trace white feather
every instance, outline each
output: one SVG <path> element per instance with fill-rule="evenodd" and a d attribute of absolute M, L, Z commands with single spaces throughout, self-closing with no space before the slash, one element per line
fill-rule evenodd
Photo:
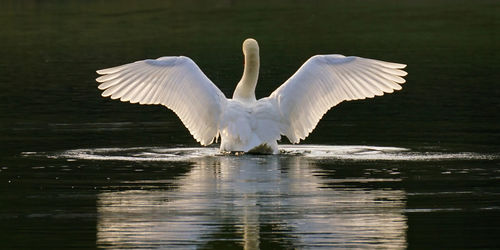
<path fill-rule="evenodd" d="M 213 140 L 217 135 L 221 115 L 227 100 L 224 95 L 203 73 L 191 59 L 183 56 L 179 57 L 162 57 L 155 60 L 149 59 L 107 69 L 100 70 L 96 72 L 103 75 L 96 79 L 100 84 L 98 88 L 105 91 L 101 94 L 105 97 L 109 96 L 113 99 L 120 99 L 120 101 L 144 104 L 161 104 L 173 110 L 179 117 L 195 139 L 203 145 L 211 144 Z"/>
<path fill-rule="evenodd" d="M 103 91 L 102 96 L 127 102 L 143 104 L 162 104 L 175 112 L 196 140 L 203 145 L 211 144 L 220 134 L 221 138 L 221 151 L 257 151 L 265 153 L 277 153 L 277 142 L 283 134 L 293 143 L 297 143 L 308 136 L 314 129 L 321 118 L 329 109 L 343 101 L 370 98 L 399 90 L 407 73 L 402 69 L 407 65 L 357 57 L 346 57 L 342 55 L 321 55 L 313 56 L 300 67 L 298 71 L 268 97 L 256 101 L 254 93 L 259 71 L 259 48 L 256 40 L 248 39 L 242 44 L 245 57 L 245 67 L 243 76 L 236 88 L 232 99 L 228 100 L 220 90 L 209 80 L 192 60 L 186 57 L 162 57 L 155 60 L 145 60 L 97 71 L 101 76 L 95 80 L 101 84 L 97 87 Z"/>
<path fill-rule="evenodd" d="M 292 143 L 298 143 L 301 139 L 305 139 L 314 128 L 325 113 L 334 106 L 343 101 L 371 98 L 401 89 L 400 85 L 406 81 L 400 76 L 405 76 L 406 72 L 402 70 L 406 65 L 352 56 L 348 57 L 341 55 L 318 55 L 312 57 L 302 65 L 296 73 L 270 95 L 270 98 L 274 99 L 279 110 L 283 127 L 281 133 L 288 137 Z"/>

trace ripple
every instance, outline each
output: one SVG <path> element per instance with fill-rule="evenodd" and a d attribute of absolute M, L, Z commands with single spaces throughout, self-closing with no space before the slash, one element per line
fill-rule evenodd
<path fill-rule="evenodd" d="M 334 146 L 322 145 L 280 145 L 280 156 L 298 156 L 315 159 L 328 159 L 362 161 L 432 161 L 455 160 L 491 160 L 500 158 L 500 154 L 486 154 L 471 152 L 456 152 L 452 153 L 444 152 L 422 152 L 400 147 L 387 147 L 360 145 L 338 145 Z M 131 147 L 129 148 L 98 148 L 76 149 L 53 153 L 39 152 L 24 152 L 21 154 L 25 157 L 39 156 L 57 159 L 66 159 L 67 161 L 82 160 L 125 161 L 187 161 L 202 157 L 223 156 L 219 153 L 219 149 L 214 147 L 179 147 L 173 148 L 151 147 Z"/>
<path fill-rule="evenodd" d="M 85 149 L 68 150 L 54 155 L 48 155 L 49 158 L 64 158 L 69 159 L 92 160 L 129 161 L 185 161 L 196 158 L 217 155 L 219 151 L 217 148 L 212 148 L 208 147 L 204 148 L 168 148 L 146 147 L 134 147 L 132 148 L 107 148 Z"/>
<path fill-rule="evenodd" d="M 405 209 L 404 211 L 407 213 L 426 213 L 443 212 L 452 212 L 463 211 L 463 209 L 459 208 L 419 208 L 415 209 Z"/>
<path fill-rule="evenodd" d="M 484 154 L 472 152 L 457 152 L 453 153 L 439 152 L 426 152 L 412 151 L 411 149 L 398 147 L 383 147 L 375 146 L 355 145 L 343 146 L 301 145 L 283 145 L 280 150 L 286 154 L 297 154 L 312 158 L 329 158 L 343 160 L 373 160 L 402 161 L 429 161 L 452 160 L 485 160 L 500 159 L 500 154 Z"/>

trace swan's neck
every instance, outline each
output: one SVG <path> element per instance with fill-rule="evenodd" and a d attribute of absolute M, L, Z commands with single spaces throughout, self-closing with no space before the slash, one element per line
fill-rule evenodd
<path fill-rule="evenodd" d="M 256 101 L 255 90 L 259 74 L 260 61 L 259 57 L 258 48 L 257 50 L 245 51 L 245 62 L 243 75 L 236 88 L 233 94 L 233 99 L 246 103 L 252 103 Z"/>

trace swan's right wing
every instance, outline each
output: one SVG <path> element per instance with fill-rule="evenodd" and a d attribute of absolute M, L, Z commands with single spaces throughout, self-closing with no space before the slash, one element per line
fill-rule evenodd
<path fill-rule="evenodd" d="M 363 99 L 381 95 L 401 89 L 400 85 L 406 81 L 401 77 L 407 74 L 403 69 L 406 65 L 352 56 L 346 57 L 342 55 L 318 55 L 312 57 L 302 65 L 296 73 L 270 95 L 278 107 L 282 123 L 281 133 L 288 137 L 292 143 L 298 143 L 301 139 L 305 139 L 314 128 L 325 113 L 334 106 L 343 101 Z"/>
<path fill-rule="evenodd" d="M 188 129 L 195 139 L 203 145 L 211 144 L 218 135 L 220 117 L 227 100 L 223 93 L 214 85 L 190 58 L 182 57 L 162 57 L 155 60 L 150 59 L 96 71 L 102 75 L 96 81 L 102 83 L 97 87 L 103 91 L 102 96 L 127 102 L 143 104 L 161 104 L 174 111 Z"/>

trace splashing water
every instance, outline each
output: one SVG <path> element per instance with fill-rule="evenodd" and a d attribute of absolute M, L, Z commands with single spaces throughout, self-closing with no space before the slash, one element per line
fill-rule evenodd
<path fill-rule="evenodd" d="M 429 161 L 452 160 L 491 160 L 500 158 L 500 154 L 487 154 L 471 152 L 426 152 L 414 151 L 408 148 L 371 146 L 361 145 L 350 145 L 346 146 L 340 145 L 335 146 L 315 145 L 280 145 L 280 156 L 300 156 L 308 158 L 362 161 Z M 186 161 L 201 157 L 220 156 L 218 148 L 210 147 L 163 148 L 161 147 L 131 147 L 129 148 L 101 148 L 73 149 L 55 153 L 33 152 L 23 152 L 22 156 L 43 156 L 56 159 L 81 160 L 101 160 L 124 161 Z"/>

